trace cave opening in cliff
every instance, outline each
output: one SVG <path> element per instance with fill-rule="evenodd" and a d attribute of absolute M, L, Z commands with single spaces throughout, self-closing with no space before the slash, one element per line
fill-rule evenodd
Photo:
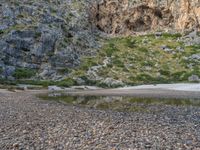
<path fill-rule="evenodd" d="M 109 3 L 108 1 L 104 1 L 104 3 L 98 3 L 90 9 L 91 20 L 98 30 L 99 30 L 108 34 L 125 34 L 135 32 L 141 32 L 150 30 L 158 28 L 159 25 L 162 25 L 164 27 L 170 25 L 170 23 L 174 20 L 171 18 L 174 18 L 172 13 L 169 9 L 162 7 L 154 6 L 150 6 L 146 4 L 134 5 L 130 6 L 126 6 L 123 4 L 116 1 L 116 2 Z"/>

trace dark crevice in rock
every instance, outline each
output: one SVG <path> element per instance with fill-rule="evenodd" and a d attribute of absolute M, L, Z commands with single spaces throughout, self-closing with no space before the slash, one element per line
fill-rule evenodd
<path fill-rule="evenodd" d="M 194 0 L 190 2 L 180 1 L 171 1 L 170 3 L 163 0 L 159 2 L 151 1 L 139 0 L 135 3 L 131 3 L 130 1 L 126 0 L 118 0 L 114 1 L 110 0 L 104 0 L 93 4 L 90 11 L 91 16 L 93 23 L 99 30 L 109 34 L 125 34 L 135 32 L 155 31 L 160 29 L 165 30 L 174 30 L 178 31 L 191 29 L 194 28 L 199 28 L 199 16 L 198 12 L 200 12 L 200 8 L 195 6 L 196 1 Z"/>

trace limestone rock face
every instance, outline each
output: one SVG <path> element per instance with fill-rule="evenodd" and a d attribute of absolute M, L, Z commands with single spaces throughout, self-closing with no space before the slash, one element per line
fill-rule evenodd
<path fill-rule="evenodd" d="M 200 0 L 102 0 L 97 3 L 95 7 L 96 9 L 95 13 L 96 17 L 96 21 L 95 23 L 99 29 L 107 33 L 113 34 L 124 33 L 138 32 L 150 30 L 157 30 L 161 29 L 182 31 L 196 28 L 200 29 Z"/>
<path fill-rule="evenodd" d="M 97 49 L 98 43 L 96 42 L 94 34 L 90 28 L 85 7 L 88 4 L 83 0 L 79 1 L 63 0 L 41 0 L 32 0 L 34 1 L 26 0 L 1 0 L 0 9 L 0 71 L 1 69 L 0 76 L 7 78 L 13 74 L 15 68 L 26 68 L 36 70 L 39 74 L 39 78 L 46 79 L 55 79 L 60 76 L 58 73 L 64 70 L 73 68 L 79 65 L 81 56 L 90 55 L 95 51 L 90 49 Z M 63 78 L 67 73 L 62 74 Z M 6 69 L 11 68 L 12 65 L 12 69 Z M 6 73 L 3 72 L 10 72 Z"/>

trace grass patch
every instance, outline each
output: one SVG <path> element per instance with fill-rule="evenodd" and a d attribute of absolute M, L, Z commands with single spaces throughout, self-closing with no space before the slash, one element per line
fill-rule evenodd
<path fill-rule="evenodd" d="M 56 85 L 63 87 L 68 87 L 72 86 L 76 84 L 75 80 L 74 80 L 70 78 L 67 78 L 63 80 L 57 82 Z"/>
<path fill-rule="evenodd" d="M 12 75 L 17 79 L 25 79 L 33 77 L 36 73 L 34 70 L 25 68 L 18 68 L 14 71 L 16 72 Z"/>
<path fill-rule="evenodd" d="M 182 37 L 183 36 L 179 33 L 172 34 L 168 33 L 164 33 L 163 32 L 162 37 L 166 38 L 170 38 L 175 39 Z"/>
<path fill-rule="evenodd" d="M 65 87 L 69 87 L 75 85 L 76 85 L 76 83 L 73 79 L 69 78 L 67 78 L 65 79 L 60 81 L 44 80 L 19 80 L 15 82 L 18 84 L 26 84 L 33 85 L 37 85 L 45 87 L 56 85 L 56 86 Z"/>
<path fill-rule="evenodd" d="M 108 57 L 111 57 L 112 56 L 114 52 L 118 51 L 118 50 L 114 43 L 109 43 L 104 49 L 105 52 Z"/>
<path fill-rule="evenodd" d="M 123 68 L 124 67 L 124 63 L 119 59 L 115 58 L 112 63 L 114 64 L 112 65 L 116 65 L 115 66 Z"/>
<path fill-rule="evenodd" d="M 93 57 L 89 57 L 87 58 L 83 58 L 83 60 L 81 60 L 85 63 L 82 63 L 80 67 L 79 66 L 78 70 L 88 70 L 90 67 L 98 65 L 98 61 L 97 63 L 96 61 Z"/>
<path fill-rule="evenodd" d="M 76 81 L 71 78 L 67 78 L 65 79 L 60 81 L 44 80 L 36 80 L 20 79 L 11 81 L 11 80 L 0 79 L 0 84 L 3 85 L 9 85 L 7 86 L 11 85 L 16 86 L 19 84 L 32 85 L 37 86 L 41 86 L 45 88 L 49 86 L 55 86 L 53 85 L 63 87 L 69 87 L 75 85 L 77 85 Z"/>
<path fill-rule="evenodd" d="M 0 79 L 0 84 L 3 85 L 16 85 L 17 84 L 16 81 L 7 80 L 3 79 Z"/>
<path fill-rule="evenodd" d="M 169 70 L 165 70 L 161 69 L 160 71 L 159 69 L 160 74 L 166 76 L 170 76 L 170 74 L 171 74 Z"/>
<path fill-rule="evenodd" d="M 140 47 L 139 46 L 138 51 L 145 53 L 149 52 L 147 51 L 149 50 L 145 47 Z"/>
<path fill-rule="evenodd" d="M 36 85 L 46 87 L 53 85 L 56 85 L 56 81 L 41 80 L 17 80 L 16 83 L 19 84 L 23 84 Z"/>
<path fill-rule="evenodd" d="M 126 38 L 126 40 L 125 45 L 130 48 L 135 48 L 136 46 L 136 40 L 130 37 L 128 38 Z"/>

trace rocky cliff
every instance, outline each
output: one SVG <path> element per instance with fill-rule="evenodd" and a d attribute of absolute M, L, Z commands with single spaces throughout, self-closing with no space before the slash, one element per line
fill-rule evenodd
<path fill-rule="evenodd" d="M 95 23 L 99 29 L 107 33 L 116 34 L 120 34 L 145 31 L 150 30 L 172 30 L 183 31 L 196 28 L 200 29 L 200 0 L 101 0 L 98 4 L 94 5 L 94 9 L 96 14 L 95 18 L 97 19 Z"/>
<path fill-rule="evenodd" d="M 80 66 L 82 57 L 87 56 L 94 56 L 100 47 L 98 33 L 121 35 L 132 34 L 136 32 L 142 32 L 163 30 L 167 31 L 172 30 L 181 31 L 200 29 L 200 0 L 96 0 L 92 1 L 82 0 L 11 0 L 1 0 L 0 9 L 0 78 L 13 79 L 26 77 L 27 78 L 32 76 L 36 79 L 45 79 L 60 80 L 66 78 L 75 67 Z"/>
<path fill-rule="evenodd" d="M 87 12 L 85 7 L 88 4 L 83 0 L 82 1 L 76 0 L 55 0 L 28 0 L 18 1 L 14 0 L 4 1 L 1 0 L 0 9 L 0 67 L 1 77 L 5 77 L 9 79 L 13 79 L 12 75 L 13 75 L 16 69 L 25 68 L 39 72 L 38 77 L 42 79 L 57 79 L 67 77 L 68 70 L 77 66 L 80 64 L 80 57 L 83 56 L 92 55 L 97 47 L 98 46 L 87 19 Z M 62 71 L 62 74 L 58 73 Z"/>

